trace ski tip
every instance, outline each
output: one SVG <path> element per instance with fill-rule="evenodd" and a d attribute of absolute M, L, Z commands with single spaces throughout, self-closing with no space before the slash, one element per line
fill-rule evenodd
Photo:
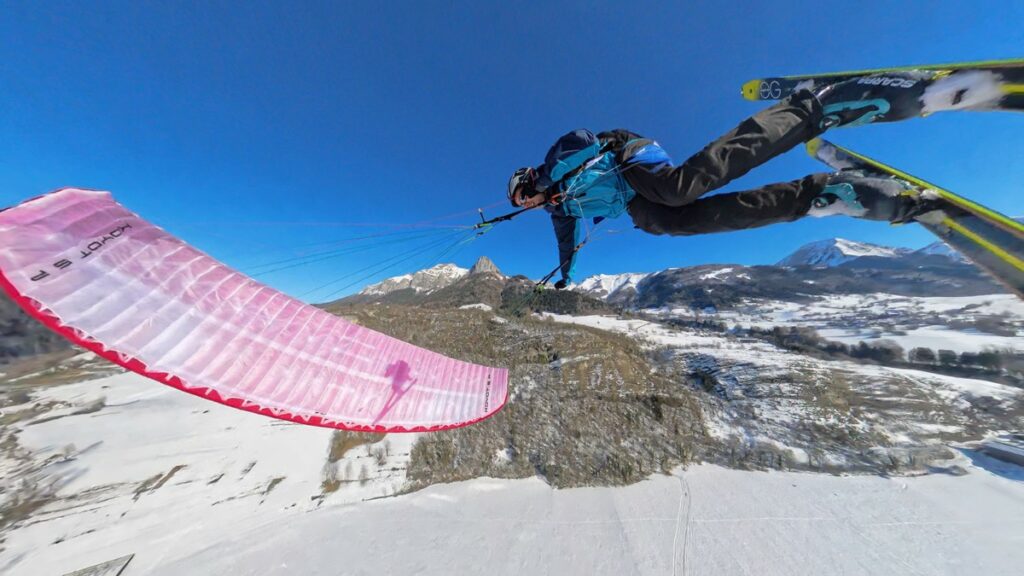
<path fill-rule="evenodd" d="M 825 142 L 823 139 L 817 137 L 808 141 L 805 146 L 808 154 L 810 156 L 813 158 L 817 158 L 817 154 L 821 147 Z"/>
<path fill-rule="evenodd" d="M 755 101 L 760 100 L 759 95 L 760 86 L 762 82 L 759 78 L 754 80 L 751 80 L 743 84 L 741 90 L 742 97 L 748 100 Z"/>

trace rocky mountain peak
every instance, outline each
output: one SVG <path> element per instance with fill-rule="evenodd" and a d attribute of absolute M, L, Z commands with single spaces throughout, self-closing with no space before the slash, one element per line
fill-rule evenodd
<path fill-rule="evenodd" d="M 468 271 L 470 275 L 478 274 L 487 272 L 491 272 L 501 274 L 501 273 L 497 266 L 486 256 L 481 256 Z"/>

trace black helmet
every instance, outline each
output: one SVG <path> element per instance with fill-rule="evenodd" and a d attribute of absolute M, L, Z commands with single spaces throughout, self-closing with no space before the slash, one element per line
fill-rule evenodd
<path fill-rule="evenodd" d="M 526 195 L 534 196 L 536 189 L 536 181 L 537 177 L 536 170 L 531 167 L 523 167 L 516 170 L 511 177 L 508 184 L 507 196 L 512 205 L 516 207 L 515 200 L 515 191 L 521 187 L 526 187 L 528 192 Z"/>

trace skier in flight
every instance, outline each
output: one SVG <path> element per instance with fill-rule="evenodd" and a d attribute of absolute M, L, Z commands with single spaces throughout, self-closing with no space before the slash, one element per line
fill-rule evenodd
<path fill-rule="evenodd" d="M 859 78 L 826 86 L 816 91 L 802 90 L 749 118 L 677 167 L 659 143 L 623 129 L 594 134 L 587 130 L 576 130 L 561 137 L 549 150 L 542 166 L 518 168 L 508 183 L 508 198 L 515 207 L 526 208 L 542 206 L 551 215 L 558 243 L 561 278 L 554 287 L 561 290 L 571 283 L 576 254 L 586 239 L 590 224 L 628 212 L 636 227 L 650 233 L 682 236 L 747 229 L 814 216 L 838 214 L 897 223 L 905 222 L 937 207 L 926 197 L 904 194 L 913 187 L 900 179 L 874 176 L 850 170 L 833 173 L 815 173 L 795 181 L 772 184 L 752 190 L 704 196 L 773 158 L 833 128 L 902 120 L 923 114 L 920 98 L 928 83 L 890 72 L 865 83 Z"/>

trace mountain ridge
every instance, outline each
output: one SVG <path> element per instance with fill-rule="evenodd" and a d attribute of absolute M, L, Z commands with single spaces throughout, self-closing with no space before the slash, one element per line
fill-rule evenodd
<path fill-rule="evenodd" d="M 860 257 L 868 256 L 883 257 L 898 257 L 914 252 L 910 249 L 889 247 L 871 243 L 854 241 L 841 238 L 830 238 L 809 243 L 802 246 L 785 258 L 777 262 L 776 266 L 837 266 Z"/>

